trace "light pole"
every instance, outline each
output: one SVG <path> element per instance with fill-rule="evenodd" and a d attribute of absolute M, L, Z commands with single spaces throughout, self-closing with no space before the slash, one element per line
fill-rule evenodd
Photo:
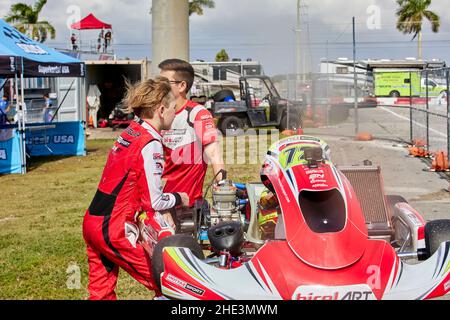
<path fill-rule="evenodd" d="M 296 79 L 301 73 L 301 0 L 297 0 L 297 13 L 296 34 Z"/>
<path fill-rule="evenodd" d="M 358 103 L 357 76 L 357 72 L 356 67 L 357 69 L 356 54 L 356 35 L 355 22 L 355 18 L 354 16 L 352 20 L 353 26 L 353 56 L 354 76 L 354 92 L 355 98 L 354 105 L 354 109 L 355 115 L 354 113 L 355 121 L 355 134 L 357 135 L 359 131 L 358 107 Z"/>

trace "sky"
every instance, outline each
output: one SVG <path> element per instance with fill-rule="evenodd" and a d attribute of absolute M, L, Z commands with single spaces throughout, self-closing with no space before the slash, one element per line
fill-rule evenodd
<path fill-rule="evenodd" d="M 190 19 L 190 61 L 198 60 L 214 61 L 216 53 L 222 49 L 226 50 L 231 58 L 252 59 L 261 62 L 267 75 L 291 73 L 296 70 L 296 38 L 297 0 L 217 0 L 215 9 L 205 9 L 202 16 L 193 15 Z M 352 58 L 352 16 L 356 18 L 357 59 L 400 59 L 408 57 L 417 57 L 417 42 L 411 42 L 412 35 L 404 35 L 396 29 L 396 14 L 397 4 L 395 0 L 302 0 L 301 30 L 302 46 L 305 57 L 301 61 L 306 71 L 318 72 L 320 59 L 324 58 L 335 59 L 339 57 Z M 57 36 L 55 40 L 49 40 L 46 44 L 59 48 L 68 47 L 70 31 L 66 25 L 92 12 L 100 19 L 113 25 L 115 49 L 118 57 L 135 59 L 146 58 L 151 59 L 151 0 L 49 0 L 41 14 L 41 20 L 47 20 L 56 28 Z M 432 33 L 429 22 L 424 23 L 424 59 L 441 59 L 450 63 L 450 10 L 448 10 L 448 0 L 432 0 L 431 9 L 441 17 L 441 28 L 439 34 Z M 0 0 L 0 17 L 4 17 L 15 0 Z M 97 40 L 97 32 L 84 32 L 81 39 L 86 43 Z M 22 0 L 21 2 L 32 4 L 33 0 Z"/>

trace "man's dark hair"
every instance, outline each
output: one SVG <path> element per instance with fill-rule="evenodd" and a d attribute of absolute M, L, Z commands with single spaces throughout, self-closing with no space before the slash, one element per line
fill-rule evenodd
<path fill-rule="evenodd" d="M 45 98 L 49 98 L 49 94 L 48 93 L 44 93 L 43 96 Z"/>
<path fill-rule="evenodd" d="M 193 67 L 190 63 L 180 59 L 168 59 L 161 62 L 158 66 L 162 71 L 174 71 L 176 75 L 176 79 L 174 80 L 181 81 L 185 81 L 187 85 L 186 92 L 187 94 L 191 88 L 193 84 L 195 75 Z"/>

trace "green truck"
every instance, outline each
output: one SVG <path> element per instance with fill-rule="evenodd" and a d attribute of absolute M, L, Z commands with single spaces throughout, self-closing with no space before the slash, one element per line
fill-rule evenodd
<path fill-rule="evenodd" d="M 436 97 L 446 92 L 446 86 L 437 82 L 437 81 L 431 78 L 427 79 L 421 76 L 417 71 L 413 72 L 389 72 L 374 72 L 374 80 L 375 96 L 380 97 L 409 97 L 410 95 L 418 97 L 426 97 L 427 91 L 427 85 L 428 87 L 428 97 Z"/>

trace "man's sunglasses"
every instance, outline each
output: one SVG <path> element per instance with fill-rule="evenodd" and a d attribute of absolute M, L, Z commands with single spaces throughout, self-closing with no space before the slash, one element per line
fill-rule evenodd
<path fill-rule="evenodd" d="M 179 80 L 170 80 L 169 83 L 174 84 L 178 84 L 183 82 L 185 81 Z"/>

